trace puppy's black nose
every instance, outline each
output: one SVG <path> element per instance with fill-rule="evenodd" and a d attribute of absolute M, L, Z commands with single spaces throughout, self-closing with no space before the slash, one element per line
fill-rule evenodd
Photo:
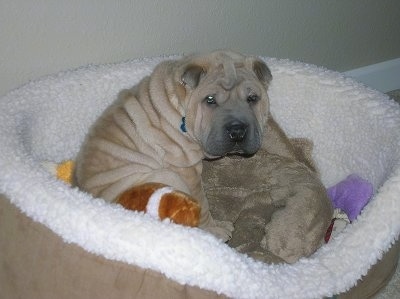
<path fill-rule="evenodd" d="M 227 133 L 231 141 L 238 142 L 242 142 L 245 137 L 248 125 L 242 122 L 238 121 L 234 121 L 230 123 L 226 126 Z"/>

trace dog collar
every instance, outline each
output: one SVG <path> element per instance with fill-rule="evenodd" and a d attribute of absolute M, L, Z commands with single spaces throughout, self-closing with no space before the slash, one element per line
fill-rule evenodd
<path fill-rule="evenodd" d="M 186 133 L 187 131 L 186 126 L 186 122 L 185 117 L 182 117 L 180 128 L 182 132 Z"/>

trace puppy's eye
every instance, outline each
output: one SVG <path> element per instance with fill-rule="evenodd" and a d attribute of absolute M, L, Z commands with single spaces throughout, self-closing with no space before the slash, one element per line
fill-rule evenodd
<path fill-rule="evenodd" d="M 216 100 L 215 96 L 211 95 L 208 95 L 205 99 L 206 103 L 210 105 L 215 105 L 217 103 Z"/>
<path fill-rule="evenodd" d="M 250 103 L 256 103 L 259 99 L 258 95 L 254 94 L 250 94 L 247 98 L 247 102 Z"/>

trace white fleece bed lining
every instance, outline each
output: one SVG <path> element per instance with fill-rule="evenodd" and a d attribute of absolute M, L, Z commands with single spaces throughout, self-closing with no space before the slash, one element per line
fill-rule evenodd
<path fill-rule="evenodd" d="M 400 232 L 400 183 L 399 150 L 400 106 L 383 95 L 337 73 L 313 66 L 284 60 L 265 58 L 274 76 L 270 90 L 271 108 L 275 117 L 291 137 L 307 137 L 315 140 L 314 155 L 321 172 L 324 183 L 328 188 L 351 173 L 357 173 L 372 183 L 377 191 L 373 199 L 354 223 L 346 228 L 344 232 L 324 246 L 311 257 L 290 265 L 265 265 L 238 253 L 210 235 L 200 230 L 175 225 L 166 221 L 160 222 L 144 214 L 127 211 L 118 206 L 108 204 L 63 184 L 42 168 L 41 161 L 61 161 L 75 156 L 89 126 L 107 105 L 113 100 L 120 89 L 132 86 L 151 70 L 162 58 L 153 58 L 99 66 L 90 66 L 45 77 L 14 90 L 0 99 L 0 143 L 2 147 L 0 154 L 0 192 L 4 194 L 28 216 L 48 227 L 67 242 L 77 244 L 90 252 L 115 260 L 157 271 L 180 283 L 196 286 L 237 298 L 315 298 L 343 292 L 353 286 L 397 239 Z"/>

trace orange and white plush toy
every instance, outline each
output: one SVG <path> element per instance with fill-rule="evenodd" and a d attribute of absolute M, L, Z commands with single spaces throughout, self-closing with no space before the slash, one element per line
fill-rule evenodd
<path fill-rule="evenodd" d="M 187 194 L 160 183 L 146 183 L 127 190 L 119 196 L 116 202 L 120 204 L 127 209 L 138 211 L 144 211 L 157 219 L 163 220 L 163 219 L 167 218 L 171 219 L 175 223 L 193 227 L 198 226 L 200 214 L 200 206 Z"/>
<path fill-rule="evenodd" d="M 137 211 L 142 211 L 158 219 L 162 220 L 168 218 L 175 223 L 187 226 L 195 227 L 198 226 L 200 217 L 200 206 L 190 195 L 174 189 L 172 187 L 159 183 L 146 183 L 131 188 L 120 195 L 115 202 L 127 209 Z M 72 177 L 74 162 L 70 160 L 58 164 L 46 162 L 42 164 L 46 168 L 58 178 L 68 184 L 72 184 Z"/>

